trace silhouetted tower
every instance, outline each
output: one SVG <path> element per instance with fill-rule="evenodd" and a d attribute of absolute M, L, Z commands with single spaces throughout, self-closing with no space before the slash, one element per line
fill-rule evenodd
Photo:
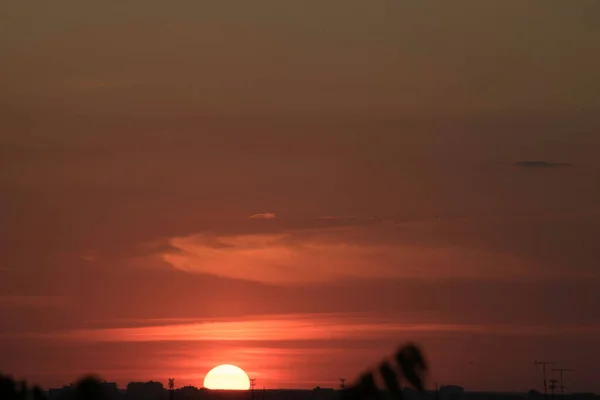
<path fill-rule="evenodd" d="M 254 391 L 256 384 L 256 378 L 251 378 L 250 381 L 251 392 L 251 396 L 252 400 L 254 400 Z"/>
<path fill-rule="evenodd" d="M 576 370 L 572 369 L 558 368 L 559 369 L 554 369 L 551 371 L 559 372 L 560 374 L 560 393 L 562 397 L 564 394 L 564 387 L 565 389 L 563 382 L 563 372 L 573 372 Z"/>
<path fill-rule="evenodd" d="M 169 378 L 168 380 L 169 394 L 170 400 L 173 400 L 174 398 L 174 382 L 175 382 L 174 378 Z"/>
<path fill-rule="evenodd" d="M 554 394 L 555 390 L 557 387 L 557 379 L 551 379 L 549 380 L 550 384 L 551 396 L 552 400 L 554 400 Z"/>
<path fill-rule="evenodd" d="M 534 361 L 535 366 L 536 365 L 542 365 L 543 374 L 544 394 L 544 395 L 547 400 L 547 386 L 546 369 L 546 365 L 554 364 L 554 362 L 544 361 L 537 361 L 538 360 Z"/>
<path fill-rule="evenodd" d="M 340 384 L 340 389 L 344 389 L 345 387 L 345 383 L 346 379 L 344 378 L 339 378 Z"/>

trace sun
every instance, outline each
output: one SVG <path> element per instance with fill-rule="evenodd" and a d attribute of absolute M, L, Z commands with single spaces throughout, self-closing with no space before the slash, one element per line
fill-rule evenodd
<path fill-rule="evenodd" d="M 208 372 L 204 379 L 203 386 L 208 389 L 217 390 L 248 390 L 250 387 L 250 381 L 248 376 L 244 370 L 234 365 L 224 364 L 215 367 Z"/>

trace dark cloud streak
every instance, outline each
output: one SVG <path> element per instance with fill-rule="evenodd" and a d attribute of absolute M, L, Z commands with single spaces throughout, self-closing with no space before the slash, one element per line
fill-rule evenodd
<path fill-rule="evenodd" d="M 542 161 L 536 160 L 530 161 L 521 161 L 514 164 L 515 167 L 533 169 L 557 168 L 562 167 L 570 167 L 574 165 L 569 163 L 555 162 Z"/>

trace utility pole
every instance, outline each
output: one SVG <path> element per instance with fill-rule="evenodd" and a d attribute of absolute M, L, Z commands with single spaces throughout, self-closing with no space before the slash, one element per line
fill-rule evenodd
<path fill-rule="evenodd" d="M 560 382 L 561 398 L 564 394 L 563 373 L 564 372 L 573 372 L 576 370 L 572 369 L 558 368 L 559 369 L 554 369 L 551 371 L 559 372 L 560 374 Z"/>
<path fill-rule="evenodd" d="M 533 362 L 536 365 L 542 365 L 543 373 L 544 393 L 545 398 L 547 399 L 547 388 L 546 369 L 546 365 L 550 365 L 555 363 L 554 362 L 546 361 L 537 361 L 537 360 Z"/>
<path fill-rule="evenodd" d="M 557 387 L 557 380 L 555 379 L 551 379 L 549 380 L 550 384 L 551 394 L 551 399 L 554 400 L 554 392 Z"/>
<path fill-rule="evenodd" d="M 251 396 L 252 400 L 254 400 L 254 391 L 256 384 L 256 378 L 251 378 L 250 380 L 251 392 Z"/>

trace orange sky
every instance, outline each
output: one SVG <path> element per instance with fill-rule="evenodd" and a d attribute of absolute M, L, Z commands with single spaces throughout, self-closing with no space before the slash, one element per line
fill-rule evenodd
<path fill-rule="evenodd" d="M 50 386 L 61 385 L 90 370 L 123 384 L 131 380 L 168 380 L 198 385 L 209 368 L 225 362 L 241 366 L 268 388 L 334 386 L 340 376 L 351 378 L 408 339 L 422 343 L 433 365 L 432 379 L 473 389 L 526 390 L 542 387 L 533 359 L 548 359 L 577 370 L 564 385 L 577 391 L 600 390 L 591 371 L 599 356 L 600 254 L 596 238 L 600 236 L 600 65 L 598 1 L 503 2 L 422 3 L 341 1 L 284 3 L 272 0 L 209 5 L 192 2 L 131 1 L 116 8 L 71 0 L 31 8 L 21 1 L 4 2 L 0 14 L 0 370 Z"/>

